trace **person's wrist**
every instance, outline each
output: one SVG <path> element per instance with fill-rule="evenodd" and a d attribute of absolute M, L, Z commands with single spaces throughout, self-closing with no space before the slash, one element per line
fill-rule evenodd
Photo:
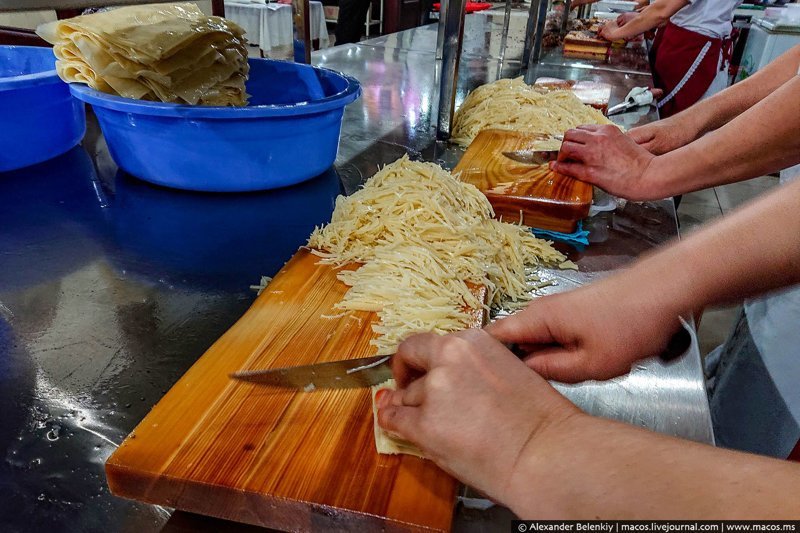
<path fill-rule="evenodd" d="M 665 196 L 662 190 L 664 183 L 660 176 L 660 161 L 659 157 L 647 152 L 639 155 L 639 167 L 642 169 L 632 189 L 629 199 L 636 201 L 643 201 L 659 199 Z"/>
<path fill-rule="evenodd" d="M 557 499 L 551 499 L 553 492 L 549 484 L 559 482 L 557 472 L 565 462 L 569 461 L 570 447 L 564 447 L 565 442 L 577 443 L 581 441 L 583 429 L 591 417 L 570 403 L 570 408 L 557 409 L 537 428 L 521 451 L 517 462 L 510 476 L 508 484 L 500 498 L 500 503 L 508 507 L 519 517 L 523 519 L 536 508 L 546 506 L 552 515 L 564 515 L 567 509 L 559 509 Z"/>

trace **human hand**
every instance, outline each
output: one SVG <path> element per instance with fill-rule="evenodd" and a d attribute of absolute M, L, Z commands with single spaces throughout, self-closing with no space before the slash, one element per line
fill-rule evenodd
<path fill-rule="evenodd" d="M 378 421 L 381 427 L 413 443 L 441 467 L 463 482 L 480 490 L 496 501 L 508 504 L 508 489 L 518 460 L 526 449 L 532 449 L 549 431 L 579 412 L 577 408 L 556 391 L 543 379 L 530 370 L 504 346 L 482 330 L 468 330 L 444 336 L 431 333 L 412 336 L 400 345 L 393 361 L 393 369 L 399 390 L 383 392 L 377 399 Z M 422 374 L 416 380 L 411 380 L 414 374 Z"/>
<path fill-rule="evenodd" d="M 616 20 L 617 27 L 621 27 L 623 26 L 638 16 L 638 13 L 633 12 L 624 13 L 619 15 Z"/>
<path fill-rule="evenodd" d="M 627 134 L 632 140 L 653 154 L 660 155 L 682 147 L 692 142 L 699 136 L 699 131 L 686 121 L 676 121 L 674 116 L 632 129 Z"/>
<path fill-rule="evenodd" d="M 593 184 L 617 196 L 633 200 L 646 200 L 660 197 L 656 188 L 657 184 L 648 183 L 645 174 L 655 157 L 652 153 L 639 146 L 614 125 L 586 125 L 569 130 L 565 133 L 557 161 L 551 162 L 549 167 L 554 171 Z"/>
<path fill-rule="evenodd" d="M 573 291 L 535 299 L 523 310 L 511 316 L 496 321 L 485 328 L 488 333 L 503 343 L 515 343 L 530 354 L 525 359 L 525 363 L 544 378 L 571 383 L 592 379 L 603 380 L 628 373 L 632 365 L 641 358 L 657 355 L 667 346 L 672 335 L 680 326 L 679 312 L 670 308 L 668 299 L 660 295 L 652 282 L 642 286 L 626 280 L 624 274 Z"/>
<path fill-rule="evenodd" d="M 611 42 L 616 41 L 621 39 L 620 34 L 620 25 L 617 20 L 607 22 L 600 28 L 599 36 Z"/>

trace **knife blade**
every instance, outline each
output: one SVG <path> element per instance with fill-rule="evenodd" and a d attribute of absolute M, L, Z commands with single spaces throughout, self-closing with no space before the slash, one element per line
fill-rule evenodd
<path fill-rule="evenodd" d="M 380 355 L 363 358 L 334 361 L 309 365 L 272 369 L 243 371 L 228 374 L 231 379 L 279 388 L 301 390 L 309 392 L 319 389 L 362 388 L 377 385 L 392 378 L 391 363 L 393 355 Z M 660 360 L 667 362 L 673 360 L 684 354 L 691 344 L 692 340 L 688 324 L 681 319 L 682 326 L 671 338 L 666 349 L 659 356 Z M 523 359 L 532 354 L 514 344 L 506 345 L 514 354 Z"/>
<path fill-rule="evenodd" d="M 515 151 L 507 151 L 501 153 L 506 157 L 520 163 L 532 165 L 542 165 L 557 159 L 559 151 L 557 150 L 519 150 Z"/>
<path fill-rule="evenodd" d="M 541 165 L 557 159 L 561 144 L 563 141 L 563 135 L 536 135 L 532 143 L 527 148 L 501 152 L 504 156 L 517 162 L 525 164 L 537 165 Z"/>
<path fill-rule="evenodd" d="M 273 369 L 242 371 L 230 374 L 230 378 L 238 380 L 281 388 L 300 389 L 308 392 L 318 389 L 341 388 L 355 388 L 368 387 L 385 382 L 392 377 L 391 366 L 392 355 L 380 355 L 363 358 L 344 360 L 300 366 Z"/>

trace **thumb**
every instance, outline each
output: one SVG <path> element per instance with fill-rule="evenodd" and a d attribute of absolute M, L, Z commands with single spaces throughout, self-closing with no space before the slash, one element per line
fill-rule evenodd
<path fill-rule="evenodd" d="M 499 319 L 483 328 L 490 335 L 500 342 L 507 344 L 513 343 L 518 344 L 551 344 L 557 342 L 552 333 L 544 317 L 548 315 L 544 307 L 533 301 L 525 310 L 505 318 Z"/>
<path fill-rule="evenodd" d="M 564 161 L 555 161 L 550 163 L 550 169 L 555 172 L 582 181 L 592 184 L 594 184 L 590 177 L 589 167 L 583 163 Z"/>
<path fill-rule="evenodd" d="M 419 408 L 414 407 L 390 405 L 388 404 L 384 407 L 380 407 L 377 412 L 377 417 L 378 425 L 385 430 L 402 438 L 416 444 L 414 440 L 413 436 L 417 434 L 416 428 Z"/>

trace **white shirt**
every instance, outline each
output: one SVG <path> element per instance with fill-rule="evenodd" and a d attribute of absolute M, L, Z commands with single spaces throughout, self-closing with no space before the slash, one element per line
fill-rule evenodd
<path fill-rule="evenodd" d="M 733 11 L 741 4 L 743 0 L 689 0 L 689 4 L 673 15 L 670 20 L 674 24 L 680 27 L 709 37 L 722 39 L 728 37 L 732 30 Z"/>

